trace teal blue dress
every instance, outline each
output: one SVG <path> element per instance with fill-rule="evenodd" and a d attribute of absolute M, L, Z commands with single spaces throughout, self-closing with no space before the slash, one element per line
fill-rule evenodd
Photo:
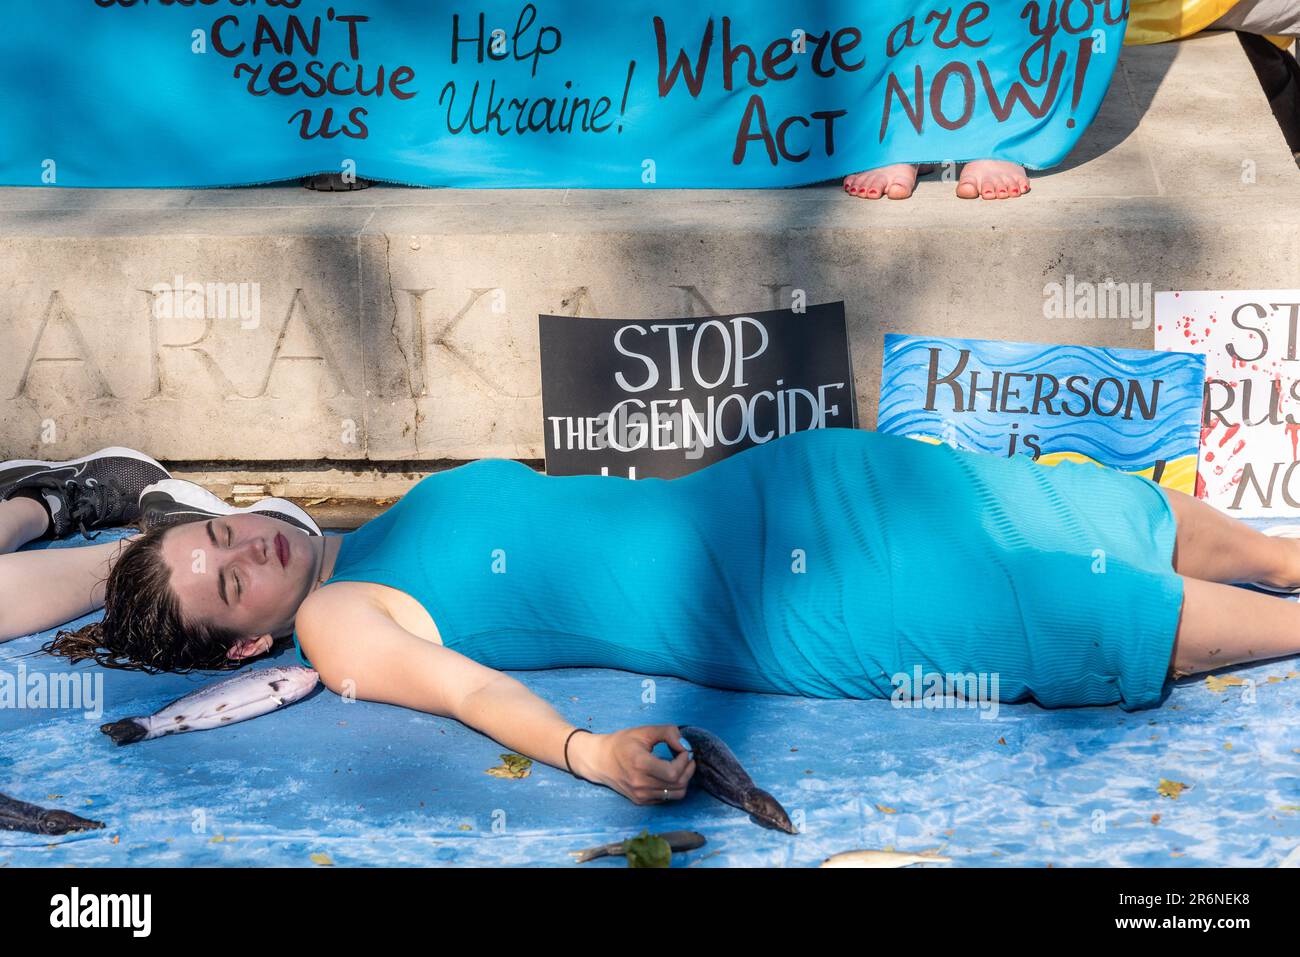
<path fill-rule="evenodd" d="M 673 480 L 608 476 L 547 476 L 513 460 L 487 459 L 428 475 L 385 512 L 344 536 L 330 580 L 383 583 L 411 595 L 429 611 L 445 646 L 497 671 L 600 666 L 731 689 L 831 698 L 891 698 L 917 706 L 928 693 L 1062 706 L 1115 704 L 1127 711 L 1157 705 L 1166 689 L 1184 585 L 1172 566 L 1176 519 L 1161 488 L 1145 478 L 1072 461 L 1050 466 L 863 430 L 833 429 L 793 432 Z"/>

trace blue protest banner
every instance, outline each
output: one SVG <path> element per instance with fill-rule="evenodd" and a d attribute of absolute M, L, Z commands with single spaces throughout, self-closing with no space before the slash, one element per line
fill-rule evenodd
<path fill-rule="evenodd" d="M 8 7 L 0 43 L 5 82 L 0 108 L 0 184 L 157 188 L 239 185 L 338 171 L 402 184 L 466 187 L 762 187 L 802 185 L 889 163 L 997 158 L 1038 169 L 1059 163 L 1097 112 L 1120 52 L 1128 16 L 1128 0 L 997 0 L 969 2 L 737 0 L 723 6 L 655 0 L 453 3 L 418 0 L 51 0 Z"/>

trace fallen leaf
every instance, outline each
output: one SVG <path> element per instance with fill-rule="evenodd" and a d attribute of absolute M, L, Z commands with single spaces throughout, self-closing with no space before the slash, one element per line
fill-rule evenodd
<path fill-rule="evenodd" d="M 891 808 L 878 803 L 874 806 L 883 813 L 890 814 L 897 813 L 896 809 Z"/>
<path fill-rule="evenodd" d="M 48 800 L 56 800 L 60 799 L 64 796 L 60 794 L 48 794 L 47 797 Z"/>
<path fill-rule="evenodd" d="M 485 770 L 487 774 L 501 778 L 519 779 L 530 775 L 532 760 L 524 756 L 512 753 L 504 753 L 500 755 L 504 764 Z"/>
<path fill-rule="evenodd" d="M 667 868 L 671 866 L 672 851 L 669 843 L 663 838 L 657 835 L 651 835 L 644 829 L 639 836 L 625 840 L 624 845 L 627 866 L 631 868 Z"/>
<path fill-rule="evenodd" d="M 1232 750 L 1233 746 L 1231 742 L 1224 742 L 1224 750 Z"/>
<path fill-rule="evenodd" d="M 1207 689 L 1213 693 L 1218 693 L 1223 691 L 1232 686 L 1240 686 L 1245 684 L 1245 680 L 1235 675 L 1215 676 L 1212 675 L 1205 678 Z"/>
<path fill-rule="evenodd" d="M 1158 793 L 1166 797 L 1173 799 L 1177 799 L 1181 793 L 1187 786 L 1186 783 L 1168 780 L 1162 778 L 1157 789 Z"/>
<path fill-rule="evenodd" d="M 996 742 L 1000 745 L 1006 745 L 1006 742 L 1004 737 L 999 737 L 998 741 Z"/>
<path fill-rule="evenodd" d="M 1150 820 L 1153 825 L 1158 825 L 1161 819 L 1161 815 L 1158 813 L 1152 815 Z"/>
<path fill-rule="evenodd" d="M 467 831 L 472 830 L 472 826 L 468 824 L 461 824 L 458 829 L 463 831 Z"/>
<path fill-rule="evenodd" d="M 320 852 L 310 854 L 310 860 L 314 863 L 320 866 L 332 866 L 335 864 L 327 854 Z"/>

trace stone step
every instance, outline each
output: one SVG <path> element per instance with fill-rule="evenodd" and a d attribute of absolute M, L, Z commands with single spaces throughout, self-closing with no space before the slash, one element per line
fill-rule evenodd
<path fill-rule="evenodd" d="M 287 185 L 215 190 L 0 189 L 0 396 L 0 456 L 69 457 L 107 444 L 140 447 L 160 459 L 253 468 L 258 463 L 429 463 L 495 456 L 533 460 L 543 457 L 537 314 L 671 319 L 785 306 L 796 288 L 810 301 L 846 301 L 862 426 L 874 426 L 883 333 L 914 333 L 1151 348 L 1154 330 L 1137 318 L 1046 318 L 1045 293 L 1053 283 L 1147 283 L 1151 289 L 1300 287 L 1300 175 L 1235 35 L 1221 32 L 1174 44 L 1126 48 L 1102 111 L 1073 155 L 1059 169 L 1031 174 L 1032 192 L 1015 201 L 964 201 L 936 174 L 907 202 L 855 200 L 833 183 L 800 189 L 749 191 L 430 190 L 378 186 L 356 192 L 318 193 Z M 179 275 L 187 282 L 247 283 L 257 294 L 258 318 L 162 319 L 152 315 L 152 288 Z"/>

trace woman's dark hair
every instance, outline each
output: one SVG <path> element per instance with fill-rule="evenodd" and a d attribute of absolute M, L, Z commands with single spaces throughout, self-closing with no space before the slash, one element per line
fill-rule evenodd
<path fill-rule="evenodd" d="M 245 662 L 228 659 L 225 652 L 244 635 L 234 630 L 184 618 L 170 583 L 172 572 L 160 553 L 163 536 L 173 525 L 158 525 L 144 531 L 141 537 L 127 543 L 113 563 L 105 585 L 104 618 L 73 631 L 62 629 L 41 650 L 69 658 L 73 662 L 93 658 L 100 666 L 151 673 L 238 669 Z"/>

